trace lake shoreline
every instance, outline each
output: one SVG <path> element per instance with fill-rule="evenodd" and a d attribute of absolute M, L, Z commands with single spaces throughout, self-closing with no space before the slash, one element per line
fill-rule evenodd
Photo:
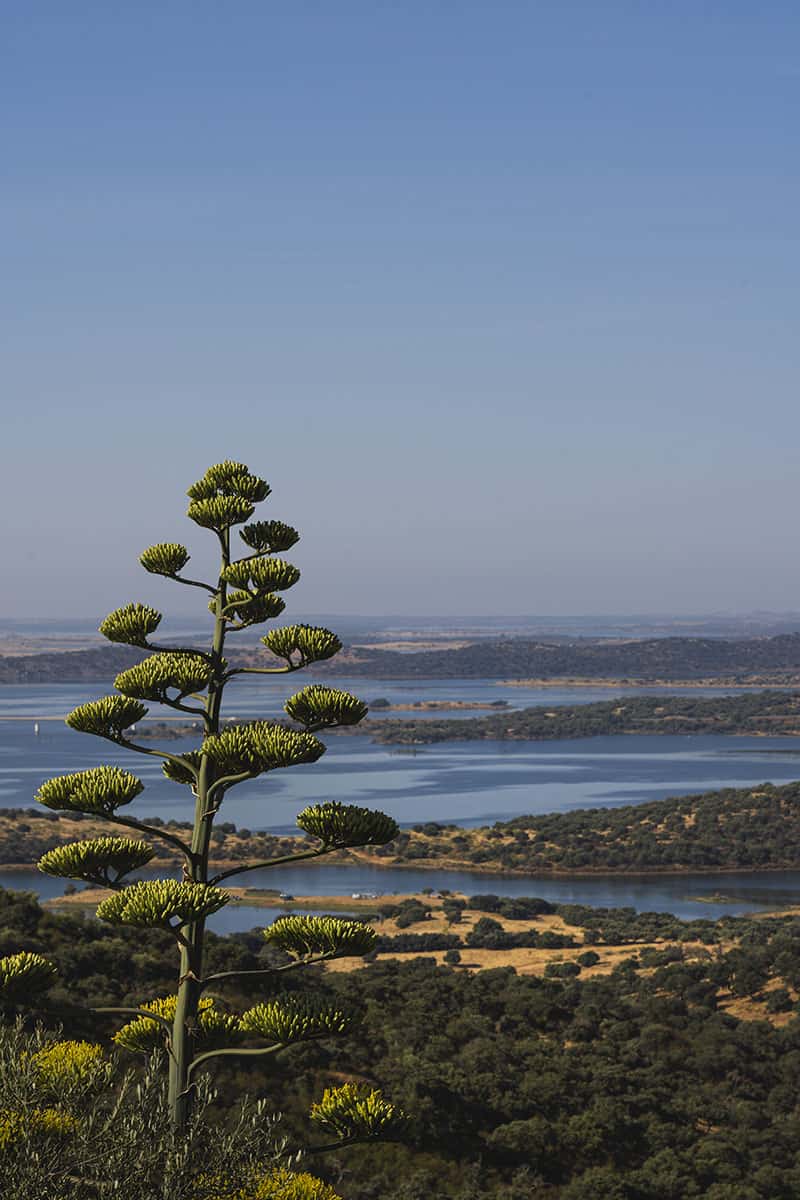
<path fill-rule="evenodd" d="M 266 894 L 263 889 L 240 887 L 227 888 L 231 898 L 228 905 L 272 909 L 276 908 L 287 911 L 311 909 L 315 911 L 326 909 L 351 914 L 356 910 L 360 916 L 377 914 L 377 899 L 365 899 L 341 896 L 298 896 L 289 900 L 280 898 L 278 894 Z M 41 902 L 43 907 L 54 909 L 94 908 L 109 895 L 108 889 L 98 887 L 88 890 L 46 899 Z"/>
<path fill-rule="evenodd" d="M 282 900 L 279 895 L 264 894 L 260 889 L 230 889 L 232 896 L 226 908 L 278 910 L 285 916 L 306 911 L 336 913 L 359 920 L 374 921 L 380 916 L 380 905 L 388 903 L 396 906 L 414 899 L 431 911 L 434 917 L 440 917 L 443 897 L 435 893 L 431 895 L 419 891 L 372 896 L 302 895 Z M 85 915 L 93 914 L 99 903 L 109 895 L 106 889 L 98 888 L 69 896 L 53 897 L 40 901 L 42 907 L 55 914 L 79 913 Z M 764 920 L 774 917 L 796 917 L 800 911 L 800 906 L 776 901 L 775 907 L 737 914 L 740 919 Z M 531 920 L 503 919 L 504 926 L 514 931 L 524 928 L 538 928 L 553 918 L 539 916 Z M 420 950 L 407 951 L 388 949 L 381 953 L 381 957 L 413 958 L 419 956 Z M 736 903 L 735 899 L 720 896 L 711 898 L 694 897 L 696 903 Z M 400 932 L 390 917 L 380 922 L 380 931 Z M 563 948 L 547 952 L 547 957 L 560 962 L 565 957 Z M 470 893 L 452 891 L 448 896 L 461 901 L 469 900 Z M 607 947 L 617 953 L 630 954 L 631 944 L 627 943 L 621 947 Z M 483 965 L 502 965 L 501 952 L 492 952 L 492 962 Z M 579 943 L 567 957 L 576 955 L 586 948 Z M 482 912 L 466 912 L 467 918 L 478 919 Z M 441 931 L 459 932 L 447 922 Z M 697 918 L 676 916 L 677 920 L 687 922 Z M 726 919 L 726 915 L 709 918 L 715 922 Z M 430 932 L 431 927 L 427 922 L 423 932 Z M 435 956 L 440 959 L 442 951 L 437 951 Z"/>
<path fill-rule="evenodd" d="M 508 868 L 499 869 L 489 865 L 456 860 L 429 861 L 420 859 L 412 862 L 378 861 L 368 857 L 343 860 L 330 856 L 324 861 L 324 865 L 345 870 L 360 867 L 373 867 L 380 870 L 419 870 L 427 872 L 460 872 L 498 878 L 561 879 L 650 879 L 729 874 L 743 875 L 757 873 L 781 874 L 800 871 L 800 864 L 733 866 L 697 866 L 657 868 L 617 869 L 532 870 Z M 0 863 L 0 874 L 33 871 L 37 869 L 37 862 L 25 863 Z M 280 864 L 291 869 L 313 870 L 320 864 L 320 860 Z M 238 865 L 235 861 L 210 863 L 210 872 L 230 869 Z M 173 859 L 160 859 L 158 863 L 166 869 L 179 867 L 183 860 L 177 856 Z M 270 869 L 269 860 L 263 860 L 258 869 Z"/>
<path fill-rule="evenodd" d="M 494 679 L 495 686 L 529 688 L 649 688 L 653 687 L 670 689 L 721 688 L 745 691 L 778 690 L 798 690 L 800 686 L 800 677 L 793 673 L 788 679 L 768 676 L 758 679 L 743 680 L 735 676 L 721 676 L 691 679 L 652 677 L 580 677 L 568 676 Z"/>

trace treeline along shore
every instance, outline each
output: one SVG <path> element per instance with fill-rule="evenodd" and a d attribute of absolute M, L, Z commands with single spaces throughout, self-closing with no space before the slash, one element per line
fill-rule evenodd
<path fill-rule="evenodd" d="M 404 830 L 388 845 L 340 852 L 332 861 L 399 867 L 405 866 L 518 874 L 623 874 L 800 869 L 800 782 L 776 787 L 767 783 L 756 787 L 722 790 L 632 805 L 526 816 L 476 829 L 429 821 Z M 94 817 L 17 809 L 0 812 L 0 866 L 30 868 L 45 851 L 77 839 L 107 834 L 110 826 Z M 305 838 L 251 832 L 225 822 L 215 829 L 212 856 L 218 866 L 268 860 L 309 847 Z M 168 845 L 156 845 L 157 863 L 175 861 Z M 179 822 L 150 821 L 173 829 L 188 828 Z"/>
<path fill-rule="evenodd" d="M 404 652 L 369 647 L 347 648 L 333 660 L 315 665 L 315 674 L 388 679 L 441 679 L 450 678 L 526 680 L 579 679 L 589 682 L 623 678 L 632 682 L 723 680 L 730 682 L 768 684 L 800 684 L 800 632 L 775 636 L 737 639 L 682 637 L 621 640 L 592 638 L 539 640 L 520 638 L 486 639 L 453 648 Z M 0 656 L 0 684 L 100 682 L 140 660 L 141 652 L 126 647 L 101 645 L 83 650 Z M 272 657 L 260 646 L 246 646 L 231 653 L 232 665 L 265 665 Z"/>
<path fill-rule="evenodd" d="M 681 734 L 716 734 L 762 736 L 800 736 L 800 695 L 791 692 L 761 691 L 721 697 L 681 696 L 627 696 L 606 701 L 549 708 L 541 705 L 476 718 L 370 721 L 365 725 L 375 742 L 418 745 L 450 741 L 490 740 L 558 740 L 608 735 Z"/>
<path fill-rule="evenodd" d="M 375 743 L 420 745 L 451 741 L 497 740 L 557 740 L 609 735 L 662 735 L 713 734 L 761 736 L 800 736 L 800 695 L 793 692 L 761 691 L 709 698 L 691 695 L 671 696 L 628 696 L 594 703 L 549 707 L 539 705 L 520 710 L 501 708 L 489 715 L 472 718 L 435 718 L 369 719 L 350 730 L 340 730 L 341 734 L 369 735 Z M 175 739 L 198 734 L 200 723 L 188 724 L 182 721 L 146 721 L 137 730 L 137 738 L 150 740 Z M 426 703 L 418 707 L 432 712 L 433 706 Z"/>

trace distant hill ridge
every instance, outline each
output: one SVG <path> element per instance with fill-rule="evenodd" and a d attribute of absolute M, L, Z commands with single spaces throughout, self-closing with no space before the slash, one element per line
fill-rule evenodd
<path fill-rule="evenodd" d="M 485 639 L 460 648 L 404 652 L 365 648 L 346 649 L 338 658 L 314 666 L 314 675 L 342 674 L 355 677 L 408 679 L 421 678 L 450 678 L 557 679 L 562 677 L 691 680 L 712 676 L 741 677 L 768 674 L 771 681 L 800 675 L 800 632 L 774 636 L 742 639 L 671 637 L 615 641 L 585 638 L 558 642 L 519 638 Z M 109 681 L 113 675 L 141 658 L 140 650 L 115 645 L 76 651 L 0 657 L 0 684 Z M 265 663 L 268 652 L 248 648 L 232 651 L 228 657 L 236 665 Z"/>
<path fill-rule="evenodd" d="M 141 660 L 142 652 L 133 647 L 110 645 L 76 651 L 50 652 L 20 656 L 0 656 L 0 684 L 72 683 L 105 681 L 111 686 L 114 675 Z"/>
<path fill-rule="evenodd" d="M 477 642 L 461 648 L 433 651 L 400 653 L 380 650 L 359 650 L 357 660 L 328 664 L 328 670 L 355 676 L 409 678 L 557 678 L 563 676 L 598 678 L 617 676 L 647 678 L 689 679 L 721 674 L 749 674 L 766 671 L 800 672 L 800 632 L 763 638 L 734 639 L 668 637 L 636 640 L 578 639 L 572 641 L 550 642 L 519 638 Z"/>

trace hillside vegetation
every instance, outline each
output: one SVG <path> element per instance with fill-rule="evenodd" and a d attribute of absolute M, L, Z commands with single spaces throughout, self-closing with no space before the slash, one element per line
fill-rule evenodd
<path fill-rule="evenodd" d="M 403 830 L 395 840 L 383 846 L 340 852 L 331 861 L 426 867 L 526 873 L 656 872 L 800 868 L 800 783 L 777 786 L 767 783 L 754 788 L 730 789 L 637 804 L 522 817 L 490 827 L 468 828 L 431 822 Z M 109 830 L 102 822 L 29 810 L 0 811 L 0 864 L 32 865 L 44 851 L 81 837 L 99 836 Z M 300 838 L 253 833 L 224 822 L 215 838 L 212 858 L 217 863 L 267 860 L 303 847 Z M 159 848 L 160 861 L 170 861 L 170 854 Z"/>
<path fill-rule="evenodd" d="M 411 678 L 532 678 L 583 677 L 589 679 L 616 677 L 643 679 L 696 679 L 714 676 L 748 676 L 768 674 L 782 678 L 800 675 L 800 632 L 767 638 L 729 639 L 671 637 L 633 640 L 589 639 L 546 641 L 517 638 L 479 641 L 464 647 L 444 650 L 402 653 L 362 648 L 356 660 L 352 655 L 327 664 L 325 670 L 353 676 Z"/>
<path fill-rule="evenodd" d="M 769 637 L 734 639 L 690 637 L 673 637 L 622 640 L 589 638 L 541 640 L 521 638 L 487 639 L 454 648 L 405 652 L 365 647 L 347 649 L 334 660 L 315 666 L 315 673 L 380 678 L 459 678 L 552 679 L 574 677 L 589 679 L 624 678 L 634 680 L 696 680 L 720 677 L 733 681 L 781 684 L 800 681 L 800 632 Z M 0 683 L 22 683 L 104 681 L 142 657 L 138 651 L 112 646 L 73 651 L 0 657 Z M 236 665 L 263 663 L 270 657 L 262 648 L 240 647 L 228 657 Z"/>
<path fill-rule="evenodd" d="M 0 809 L 0 865 L 31 866 L 48 850 L 75 840 L 108 836 L 111 825 L 101 819 L 78 813 L 56 813 L 35 809 Z M 268 834 L 254 833 L 245 828 L 238 829 L 231 822 L 223 822 L 215 829 L 212 839 L 212 860 L 219 866 L 247 861 L 269 859 L 299 848 L 301 837 L 284 837 Z M 179 857 L 172 847 L 158 839 L 153 839 L 156 860 L 160 863 L 179 862 Z M 191 828 L 190 823 L 147 816 L 149 825 L 185 831 Z"/>
<path fill-rule="evenodd" d="M 520 817 L 488 828 L 466 829 L 429 823 L 402 834 L 387 846 L 375 848 L 372 854 L 392 863 L 412 862 L 416 865 L 465 866 L 531 873 L 564 872 L 620 872 L 800 868 L 800 782 L 776 787 L 767 783 L 753 788 L 723 790 L 638 804 Z"/>
<path fill-rule="evenodd" d="M 587 910 L 561 918 L 576 942 L 546 974 L 518 974 L 512 966 L 478 971 L 437 965 L 432 957 L 379 961 L 356 972 L 313 970 L 313 979 L 290 974 L 287 985 L 363 1011 L 364 1025 L 334 1044 L 309 1042 L 272 1058 L 269 1097 L 284 1114 L 283 1129 L 294 1139 L 304 1127 L 308 1096 L 343 1079 L 369 1079 L 412 1116 L 401 1143 L 371 1145 L 314 1161 L 350 1200 L 529 1200 L 794 1200 L 800 1193 L 797 1094 L 800 1023 L 795 1015 L 800 984 L 800 922 L 792 918 L 708 923 L 708 936 L 695 927 L 656 931 L 622 909 L 596 915 Z M 25 949 L 45 954 L 59 964 L 60 980 L 52 1010 L 36 1014 L 48 1025 L 62 1025 L 65 1036 L 107 1040 L 113 1020 L 82 1012 L 78 1005 L 118 1005 L 171 991 L 171 945 L 167 933 L 143 942 L 139 932 L 44 912 L 31 897 L 0 891 L 0 956 Z M 209 936 L 210 968 L 258 970 L 271 954 L 256 931 L 226 938 Z M 479 917 L 466 936 L 463 958 L 490 953 L 473 945 L 479 925 L 481 940 L 529 923 L 498 912 L 495 897 L 472 898 Z M 214 1072 L 222 1103 L 232 1105 L 241 1087 L 263 1088 L 263 1067 L 239 1060 Z M 246 979 L 223 987 L 222 1003 L 239 1012 L 263 991 L 263 981 Z M 609 956 L 597 923 L 627 948 L 604 973 L 593 973 L 593 955 Z M 663 938 L 660 945 L 640 946 L 642 934 Z"/>
<path fill-rule="evenodd" d="M 765 691 L 707 698 L 690 695 L 671 696 L 628 696 L 600 702 L 550 708 L 538 706 L 473 718 L 444 719 L 436 718 L 369 721 L 359 726 L 359 732 L 367 732 L 379 743 L 416 744 L 471 740 L 548 740 L 616 734 L 677 734 L 800 735 L 800 696 L 791 692 Z"/>

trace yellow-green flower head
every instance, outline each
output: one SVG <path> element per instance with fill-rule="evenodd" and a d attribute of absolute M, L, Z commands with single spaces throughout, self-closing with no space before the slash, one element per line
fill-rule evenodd
<path fill-rule="evenodd" d="M 212 498 L 192 501 L 187 510 L 187 516 L 201 527 L 221 532 L 233 525 L 245 522 L 253 515 L 254 507 L 250 502 L 235 496 L 216 496 Z"/>
<path fill-rule="evenodd" d="M 195 1036 L 197 1043 L 205 1050 L 238 1043 L 243 1036 L 239 1028 L 239 1018 L 216 1007 L 212 998 L 204 997 L 200 999 Z M 113 1041 L 119 1046 L 133 1053 L 147 1054 L 163 1047 L 166 1033 L 160 1022 L 142 1017 L 135 1018 L 120 1029 L 113 1037 Z M 155 999 L 140 1006 L 145 1010 L 172 1022 L 175 1016 L 178 996 L 173 995 L 168 997 Z"/>
<path fill-rule="evenodd" d="M 138 700 L 118 695 L 112 695 L 78 706 L 66 718 L 66 723 L 75 730 L 90 733 L 117 742 L 122 741 L 124 732 L 144 718 L 148 711 Z"/>
<path fill-rule="evenodd" d="M 37 953 L 22 951 L 0 959 L 0 999 L 14 1003 L 23 1000 L 28 1000 L 48 990 L 56 980 L 57 970 L 54 964 Z"/>
<path fill-rule="evenodd" d="M 219 464 L 209 467 L 204 476 L 187 490 L 187 494 L 191 500 L 202 500 L 220 496 L 237 496 L 256 503 L 266 499 L 271 490 L 266 481 L 252 474 L 246 465 L 235 461 L 227 460 Z"/>
<path fill-rule="evenodd" d="M 235 619 L 247 626 L 262 623 L 279 615 L 285 608 L 285 602 L 280 596 L 270 593 L 261 593 L 254 595 L 246 591 L 235 590 L 227 595 L 224 615 L 228 620 Z M 215 611 L 217 602 L 213 600 L 209 602 L 209 610 Z"/>
<path fill-rule="evenodd" d="M 331 1186 L 321 1180 L 306 1173 L 295 1174 L 287 1170 L 282 1169 L 271 1174 L 258 1185 L 254 1194 L 253 1200 L 342 1200 Z"/>
<path fill-rule="evenodd" d="M 107 815 L 130 802 L 143 791 L 144 785 L 137 777 L 117 767 L 101 766 L 76 773 L 54 778 L 42 784 L 35 798 L 38 803 L 53 810 L 85 812 L 90 814 Z"/>
<path fill-rule="evenodd" d="M 198 1018 L 197 1039 L 203 1049 L 222 1048 L 242 1042 L 244 1035 L 240 1027 L 240 1019 L 238 1015 L 224 1011 L 212 1005 L 200 1012 Z"/>
<path fill-rule="evenodd" d="M 252 549 L 259 553 L 277 553 L 286 551 L 296 544 L 299 539 L 299 533 L 293 528 L 279 521 L 266 521 L 246 525 L 239 533 L 240 538 Z"/>
<path fill-rule="evenodd" d="M 251 588 L 259 592 L 272 592 L 286 590 L 295 584 L 300 578 L 300 570 L 284 560 L 265 556 L 260 558 L 240 560 L 230 564 L 222 573 L 222 577 L 229 583 L 239 588 Z"/>
<path fill-rule="evenodd" d="M 154 1020 L 142 1016 L 134 1018 L 114 1034 L 112 1040 L 119 1046 L 134 1053 L 149 1053 L 163 1047 L 167 1033 L 160 1021 Z M 139 1008 L 171 1022 L 174 1020 L 177 1007 L 177 995 L 160 997 L 139 1005 Z M 198 1016 L 214 1002 L 209 997 L 202 997 L 199 1002 Z"/>
<path fill-rule="evenodd" d="M 139 663 L 117 675 L 113 686 L 127 697 L 163 702 L 167 699 L 180 699 L 188 695 L 205 690 L 212 676 L 212 669 L 208 659 L 198 654 L 184 654 L 163 652 L 154 654 Z"/>
<path fill-rule="evenodd" d="M 362 922 L 323 916 L 290 915 L 280 918 L 262 932 L 267 942 L 299 959 L 322 956 L 328 957 L 359 956 L 366 954 L 374 948 L 376 933 L 372 927 Z"/>
<path fill-rule="evenodd" d="M 162 763 L 162 772 L 169 780 L 190 786 L 194 789 L 197 782 L 197 776 L 193 773 L 192 768 L 199 772 L 202 756 L 201 751 L 186 751 L 176 760 L 167 760 Z M 187 765 L 182 765 L 183 760 Z"/>
<path fill-rule="evenodd" d="M 150 573 L 168 576 L 174 576 L 184 567 L 189 560 L 190 556 L 186 547 L 176 543 L 160 543 L 149 547 L 141 554 L 139 560 L 144 569 Z"/>
<path fill-rule="evenodd" d="M 393 840 L 399 834 L 399 827 L 394 819 L 382 812 L 352 805 L 344 805 L 338 802 L 330 802 L 311 806 L 303 810 L 296 819 L 299 827 L 328 846 L 342 849 L 367 845 L 382 845 Z"/>
<path fill-rule="evenodd" d="M 0 1150 L 8 1149 L 35 1136 L 42 1137 L 64 1138 L 74 1134 L 81 1127 L 78 1118 L 58 1108 L 35 1108 L 27 1111 L 0 1110 Z"/>
<path fill-rule="evenodd" d="M 330 1185 L 307 1173 L 296 1173 L 284 1168 L 268 1170 L 266 1174 L 255 1173 L 251 1181 L 243 1186 L 238 1182 L 220 1175 L 199 1177 L 195 1180 L 193 1196 L 198 1200 L 342 1200 Z"/>
<path fill-rule="evenodd" d="M 311 1119 L 342 1140 L 367 1140 L 396 1134 L 406 1122 L 406 1117 L 399 1108 L 384 1099 L 381 1092 L 359 1083 L 347 1083 L 342 1086 L 326 1089 L 320 1102 L 313 1105 L 310 1113 Z"/>
<path fill-rule="evenodd" d="M 301 724 L 316 728 L 354 725 L 360 722 L 367 714 L 368 710 L 366 705 L 356 697 L 347 692 L 318 685 L 309 685 L 288 699 L 283 708 L 291 718 Z"/>
<path fill-rule="evenodd" d="M 307 1173 L 296 1174 L 286 1169 L 271 1172 L 255 1183 L 253 1191 L 247 1189 L 242 1193 L 241 1200 L 342 1200 L 330 1185 Z"/>
<path fill-rule="evenodd" d="M 272 770 L 316 761 L 325 751 L 325 746 L 310 734 L 297 732 L 269 722 L 255 722 L 224 729 L 221 733 L 207 737 L 203 743 L 202 749 L 223 774 L 263 773 Z"/>
<path fill-rule="evenodd" d="M 144 841 L 118 837 L 107 837 L 66 844 L 46 852 L 38 861 L 38 870 L 53 876 L 78 879 L 106 886 L 118 883 L 124 875 L 147 864 L 154 856 L 154 849 Z"/>
<path fill-rule="evenodd" d="M 261 639 L 263 643 L 274 655 L 285 660 L 292 666 L 299 667 L 331 658 L 343 647 L 340 639 L 332 632 L 326 628 L 300 624 L 288 626 L 273 630 Z"/>
<path fill-rule="evenodd" d="M 102 1075 L 106 1074 L 108 1065 L 102 1046 L 82 1041 L 70 1041 L 53 1042 L 31 1055 L 31 1062 L 41 1082 L 51 1089 L 58 1090 L 91 1085 Z"/>
<path fill-rule="evenodd" d="M 217 911 L 229 902 L 230 894 L 212 885 L 167 879 L 142 881 L 114 894 L 99 904 L 97 911 L 98 918 L 114 924 L 142 927 L 167 927 L 176 917 L 180 925 L 205 917 Z"/>
<path fill-rule="evenodd" d="M 203 478 L 191 486 L 187 492 L 191 502 L 186 514 L 199 525 L 222 532 L 232 525 L 245 523 L 254 513 L 254 504 L 266 499 L 270 492 L 269 485 L 262 479 L 251 474 L 244 464 L 228 461 L 209 468 Z"/>
<path fill-rule="evenodd" d="M 243 1032 L 256 1034 L 272 1043 L 287 1045 L 306 1040 L 310 1040 L 348 1032 L 355 1019 L 354 1014 L 345 1011 L 325 999 L 287 994 L 279 998 L 256 1005 L 241 1016 L 240 1027 Z"/>
<path fill-rule="evenodd" d="M 115 610 L 106 617 L 99 627 L 99 632 L 111 642 L 128 644 L 145 648 L 148 646 L 148 638 L 157 628 L 163 615 L 149 606 L 138 603 L 131 603 Z"/>
<path fill-rule="evenodd" d="M 174 1019 L 177 1008 L 178 995 L 173 994 L 165 997 L 158 997 L 140 1006 L 145 1010 L 170 1021 Z M 198 1011 L 204 1011 L 213 1005 L 213 998 L 203 997 L 198 1001 Z"/>

